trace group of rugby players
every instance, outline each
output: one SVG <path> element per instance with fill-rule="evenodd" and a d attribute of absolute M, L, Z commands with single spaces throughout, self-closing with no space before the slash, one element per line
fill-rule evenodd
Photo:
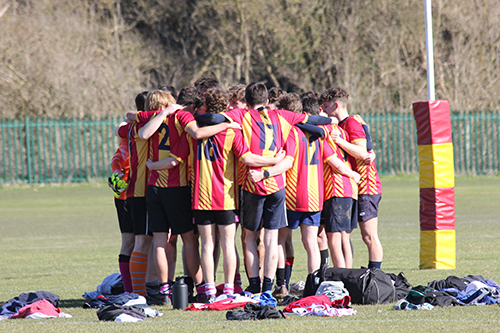
<path fill-rule="evenodd" d="M 172 86 L 163 86 L 156 90 L 142 93 L 136 96 L 137 111 L 127 113 L 127 119 L 117 126 L 116 133 L 121 139 L 120 146 L 112 160 L 113 180 L 122 239 L 119 263 L 125 290 L 147 296 L 148 303 L 159 304 L 170 301 L 175 266 L 177 235 L 183 239 L 182 255 L 185 273 L 196 289 L 196 301 L 212 302 L 218 292 L 229 295 L 242 290 L 239 272 L 239 257 L 235 244 L 237 227 L 240 221 L 244 263 L 249 284 L 245 291 L 270 293 L 279 298 L 287 295 L 294 256 L 291 233 L 300 226 L 303 244 L 307 253 L 308 274 L 328 264 L 330 253 L 334 267 L 352 267 L 351 231 L 359 226 L 363 240 L 368 247 L 369 267 L 380 268 L 383 254 L 377 231 L 377 213 L 382 191 L 374 160 L 368 128 L 359 116 L 352 117 L 347 113 L 348 93 L 338 86 L 321 93 L 310 92 L 300 95 L 273 88 L 268 91 L 263 83 L 233 86 L 224 91 L 216 79 L 204 77 L 179 92 Z M 223 256 L 224 284 L 215 287 L 215 277 L 220 248 Z M 153 290 L 155 279 L 159 284 L 157 294 Z M 119 190 L 126 182 L 128 187 L 120 195 Z"/>

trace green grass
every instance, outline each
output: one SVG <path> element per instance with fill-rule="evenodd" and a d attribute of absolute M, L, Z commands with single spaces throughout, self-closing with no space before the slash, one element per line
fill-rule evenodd
<path fill-rule="evenodd" d="M 370 306 L 352 306 L 358 312 L 354 316 L 335 318 L 303 317 L 290 316 L 289 320 L 249 322 L 230 322 L 225 319 L 225 312 L 195 312 L 173 311 L 170 306 L 158 307 L 165 316 L 146 320 L 142 323 L 126 324 L 99 322 L 94 310 L 81 309 L 83 292 L 95 290 L 105 276 L 118 271 L 117 258 L 120 246 L 120 237 L 111 192 L 104 183 L 75 184 L 40 186 L 4 185 L 0 190 L 0 305 L 23 292 L 45 290 L 60 295 L 62 311 L 73 315 L 71 319 L 25 320 L 0 320 L 0 332 L 56 332 L 203 331 L 277 331 L 333 331 L 366 332 L 475 331 L 488 332 L 497 331 L 500 324 L 498 306 L 481 306 L 437 308 L 431 311 L 395 311 L 392 304 Z M 499 246 L 500 222 L 497 215 L 500 195 L 500 177 L 457 177 L 455 190 L 456 202 L 457 263 L 456 270 L 419 270 L 419 191 L 418 176 L 382 177 L 384 193 L 380 208 L 379 233 L 384 249 L 383 271 L 397 273 L 402 271 L 413 285 L 423 284 L 452 275 L 461 277 L 471 274 L 479 274 L 499 282 L 500 278 Z M 296 232 L 294 236 L 295 260 L 292 282 L 306 279 L 305 253 Z M 351 235 L 355 251 L 354 267 L 367 266 L 367 252 L 357 230 Z M 220 268 L 217 281 L 223 280 Z M 177 272 L 182 271 L 178 262 Z"/>

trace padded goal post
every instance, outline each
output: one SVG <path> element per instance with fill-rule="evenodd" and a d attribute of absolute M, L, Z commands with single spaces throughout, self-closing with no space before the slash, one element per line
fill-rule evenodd
<path fill-rule="evenodd" d="M 413 110 L 417 128 L 418 155 L 420 179 L 420 269 L 454 269 L 456 264 L 455 212 L 454 187 L 454 170 L 453 149 L 449 103 L 445 100 L 429 101 L 413 103 Z"/>

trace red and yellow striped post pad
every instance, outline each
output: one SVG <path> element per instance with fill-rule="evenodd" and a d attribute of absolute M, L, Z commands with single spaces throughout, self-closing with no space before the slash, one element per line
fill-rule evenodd
<path fill-rule="evenodd" d="M 454 269 L 456 262 L 456 252 L 454 194 L 454 172 L 453 149 L 449 105 L 448 101 L 442 100 L 419 102 L 413 104 L 414 117 L 417 125 L 418 156 L 419 160 L 420 182 L 420 269 L 432 268 L 437 269 Z"/>

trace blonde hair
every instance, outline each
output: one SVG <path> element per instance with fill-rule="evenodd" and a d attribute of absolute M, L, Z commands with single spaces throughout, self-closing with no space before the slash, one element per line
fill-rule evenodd
<path fill-rule="evenodd" d="M 170 104 L 174 104 L 176 101 L 172 95 L 168 92 L 167 92 L 160 90 L 155 90 L 149 92 L 146 99 L 146 109 L 147 111 L 156 110 L 160 110 L 170 105 Z"/>

